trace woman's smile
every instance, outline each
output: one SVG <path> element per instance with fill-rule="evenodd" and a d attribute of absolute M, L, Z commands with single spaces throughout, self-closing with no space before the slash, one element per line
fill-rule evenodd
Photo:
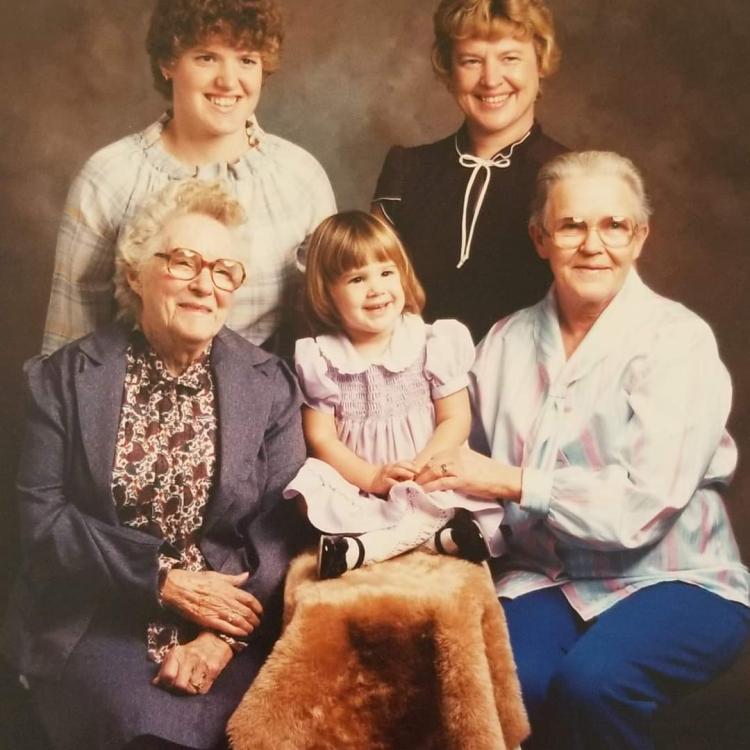
<path fill-rule="evenodd" d="M 261 94 L 263 75 L 262 59 L 259 52 L 234 46 L 220 36 L 213 36 L 184 52 L 173 62 L 162 69 L 172 81 L 173 106 L 175 118 L 170 126 L 179 132 L 171 134 L 183 139 L 188 138 L 195 140 L 216 139 L 226 142 L 229 153 L 240 152 L 247 147 L 245 132 L 246 123 L 253 115 Z"/>
<path fill-rule="evenodd" d="M 175 278 L 167 270 L 164 258 L 155 256 L 145 262 L 131 280 L 131 286 L 142 301 L 140 326 L 169 368 L 184 360 L 193 361 L 207 346 L 225 322 L 231 305 L 232 293 L 218 288 L 213 283 L 209 269 L 204 267 L 194 278 L 187 280 Z M 228 229 L 213 218 L 200 214 L 191 213 L 175 217 L 166 223 L 162 231 L 161 242 L 167 247 L 189 247 L 200 248 L 201 255 L 208 261 L 220 258 L 232 258 L 235 252 L 233 238 Z"/>
<path fill-rule="evenodd" d="M 492 108 L 499 108 L 503 106 L 511 95 L 511 92 L 503 94 L 489 95 L 476 95 L 483 105 Z"/>
<path fill-rule="evenodd" d="M 453 46 L 450 89 L 465 117 L 474 153 L 487 158 L 524 135 L 533 123 L 535 102 L 539 91 L 539 73 L 535 49 L 532 41 L 518 40 L 511 36 L 492 40 L 470 38 L 457 41 Z"/>
<path fill-rule="evenodd" d="M 240 101 L 241 97 L 239 96 L 231 96 L 207 94 L 206 97 L 211 104 L 221 110 L 230 110 Z"/>
<path fill-rule="evenodd" d="M 177 304 L 180 308 L 188 312 L 201 313 L 212 313 L 212 308 L 202 304 L 187 302 Z"/>

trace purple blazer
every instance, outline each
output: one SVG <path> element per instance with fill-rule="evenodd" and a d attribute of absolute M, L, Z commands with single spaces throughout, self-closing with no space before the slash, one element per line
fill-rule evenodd
<path fill-rule="evenodd" d="M 21 525 L 22 568 L 11 599 L 3 635 L 3 654 L 23 675 L 52 678 L 60 673 L 71 651 L 83 636 L 97 608 L 112 598 L 149 612 L 157 610 L 158 555 L 162 540 L 119 524 L 110 487 L 125 375 L 128 328 L 115 323 L 66 346 L 48 357 L 35 357 L 26 364 L 29 398 L 26 432 L 17 484 Z M 305 459 L 305 448 L 301 428 L 299 391 L 294 377 L 284 362 L 224 328 L 215 338 L 210 359 L 216 385 L 219 435 L 217 473 L 205 514 L 200 547 L 212 570 L 233 574 L 251 570 L 246 589 L 258 598 L 266 610 L 261 627 L 250 638 L 261 637 L 277 610 L 281 586 L 290 559 L 299 550 L 308 527 L 294 504 L 282 499 L 280 494 Z"/>

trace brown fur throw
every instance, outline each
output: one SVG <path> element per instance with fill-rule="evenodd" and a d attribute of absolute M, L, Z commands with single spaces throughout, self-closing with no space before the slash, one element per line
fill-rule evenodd
<path fill-rule="evenodd" d="M 504 617 L 486 568 L 445 556 L 414 552 L 348 573 L 336 580 L 317 581 L 314 555 L 308 552 L 292 562 L 285 593 L 285 632 L 228 723 L 228 732 L 233 750 L 500 750 L 517 747 L 529 731 L 509 644 Z"/>

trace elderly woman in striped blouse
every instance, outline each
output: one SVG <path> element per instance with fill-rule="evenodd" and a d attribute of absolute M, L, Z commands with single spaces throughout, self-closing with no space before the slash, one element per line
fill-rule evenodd
<path fill-rule="evenodd" d="M 540 171 L 530 229 L 538 254 L 550 263 L 555 283 L 543 301 L 497 322 L 481 345 L 473 371 L 478 440 L 485 443 L 483 453 L 466 449 L 436 456 L 419 479 L 429 489 L 455 489 L 500 500 L 494 517 L 481 519 L 485 527 L 493 527 L 494 577 L 505 612 L 532 728 L 531 748 L 651 748 L 650 722 L 657 709 L 726 668 L 743 648 L 750 626 L 748 570 L 741 562 L 722 496 L 736 466 L 737 448 L 725 429 L 731 402 L 731 384 L 709 325 L 685 307 L 653 293 L 634 268 L 647 236 L 649 211 L 641 177 L 630 161 L 611 152 L 584 152 L 558 156 Z"/>

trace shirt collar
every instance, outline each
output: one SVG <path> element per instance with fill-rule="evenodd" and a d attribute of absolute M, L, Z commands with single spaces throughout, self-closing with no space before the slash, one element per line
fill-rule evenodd
<path fill-rule="evenodd" d="M 205 352 L 182 373 L 177 376 L 170 373 L 162 359 L 152 348 L 140 329 L 135 328 L 131 335 L 131 349 L 135 367 L 140 369 L 142 374 L 151 387 L 179 387 L 192 392 L 197 393 L 209 390 L 211 386 L 210 367 L 211 343 Z"/>
<path fill-rule="evenodd" d="M 397 322 L 387 349 L 376 361 L 369 361 L 360 354 L 344 333 L 324 334 L 316 337 L 316 341 L 324 358 L 341 374 L 360 374 L 373 365 L 379 365 L 394 373 L 403 371 L 413 364 L 424 349 L 426 338 L 426 326 L 421 317 L 410 313 L 404 313 Z"/>
<path fill-rule="evenodd" d="M 515 142 L 504 147 L 495 153 L 490 159 L 494 159 L 504 156 L 509 159 L 522 143 L 528 145 L 535 140 L 543 133 L 540 124 L 535 120 L 530 129 L 517 140 Z M 467 123 L 465 121 L 454 135 L 454 147 L 460 157 L 462 155 L 472 156 L 470 149 L 470 142 Z"/>
<path fill-rule="evenodd" d="M 555 294 L 554 282 L 541 305 L 540 314 L 535 322 L 534 335 L 540 359 L 548 373 L 551 383 L 558 382 L 563 388 L 581 377 L 614 349 L 621 347 L 624 337 L 644 323 L 644 318 L 651 314 L 651 308 L 645 302 L 647 296 L 654 295 L 642 281 L 635 268 L 631 268 L 622 287 L 598 318 L 569 359 L 565 357 Z"/>

